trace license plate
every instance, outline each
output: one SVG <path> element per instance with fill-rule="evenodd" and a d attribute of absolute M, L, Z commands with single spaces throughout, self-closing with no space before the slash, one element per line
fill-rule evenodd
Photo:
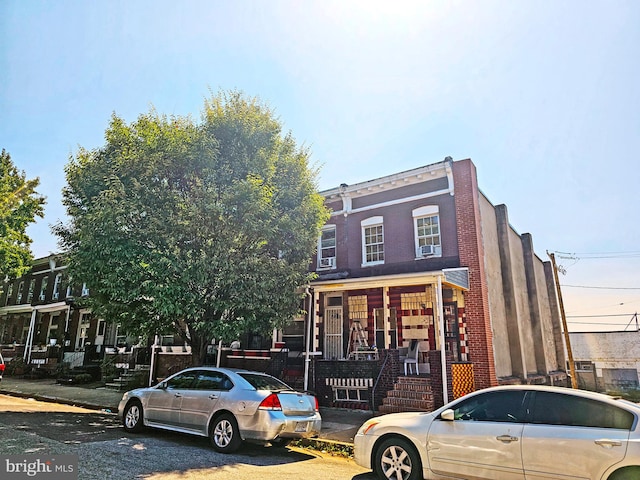
<path fill-rule="evenodd" d="M 305 432 L 307 431 L 308 423 L 306 422 L 297 422 L 295 430 L 295 432 Z"/>

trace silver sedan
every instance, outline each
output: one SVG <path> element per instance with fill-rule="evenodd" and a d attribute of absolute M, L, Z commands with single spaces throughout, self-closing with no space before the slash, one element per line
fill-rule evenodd
<path fill-rule="evenodd" d="M 118 408 L 125 430 L 135 432 L 146 426 L 209 437 L 215 450 L 224 453 L 229 453 L 238 449 L 243 441 L 284 446 L 294 439 L 316 437 L 322 428 L 317 399 L 313 395 L 295 391 L 278 379 L 264 373 L 242 370 L 208 367 L 193 367 L 177 373 L 153 387 L 136 389 L 124 394 Z"/>

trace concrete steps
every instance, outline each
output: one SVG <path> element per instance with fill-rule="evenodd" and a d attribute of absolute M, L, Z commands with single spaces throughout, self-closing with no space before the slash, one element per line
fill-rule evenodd
<path fill-rule="evenodd" d="M 150 366 L 144 365 L 137 365 L 134 370 L 126 370 L 122 372 L 118 378 L 115 378 L 110 382 L 105 383 L 105 387 L 112 390 L 123 391 L 129 390 L 138 386 L 139 385 L 135 385 L 135 380 L 145 373 L 148 378 Z"/>

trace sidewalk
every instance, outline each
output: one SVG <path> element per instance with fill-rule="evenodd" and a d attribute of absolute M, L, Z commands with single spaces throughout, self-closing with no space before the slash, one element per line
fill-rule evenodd
<path fill-rule="evenodd" d="M 99 386 L 73 386 L 57 384 L 54 379 L 29 380 L 5 376 L 0 383 L 0 394 L 5 394 L 79 406 L 92 409 L 101 410 L 117 413 L 117 406 L 124 393 Z M 354 436 L 362 423 L 373 416 L 372 412 L 368 411 L 321 407 L 320 412 L 323 420 L 321 433 L 315 441 L 326 442 L 334 442 L 352 445 Z"/>

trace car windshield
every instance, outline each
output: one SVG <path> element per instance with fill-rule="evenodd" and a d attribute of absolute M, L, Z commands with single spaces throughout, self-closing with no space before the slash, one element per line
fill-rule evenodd
<path fill-rule="evenodd" d="M 244 373 L 237 373 L 253 386 L 257 390 L 264 390 L 277 391 L 292 390 L 288 385 L 276 378 L 270 376 L 251 373 Z"/>

